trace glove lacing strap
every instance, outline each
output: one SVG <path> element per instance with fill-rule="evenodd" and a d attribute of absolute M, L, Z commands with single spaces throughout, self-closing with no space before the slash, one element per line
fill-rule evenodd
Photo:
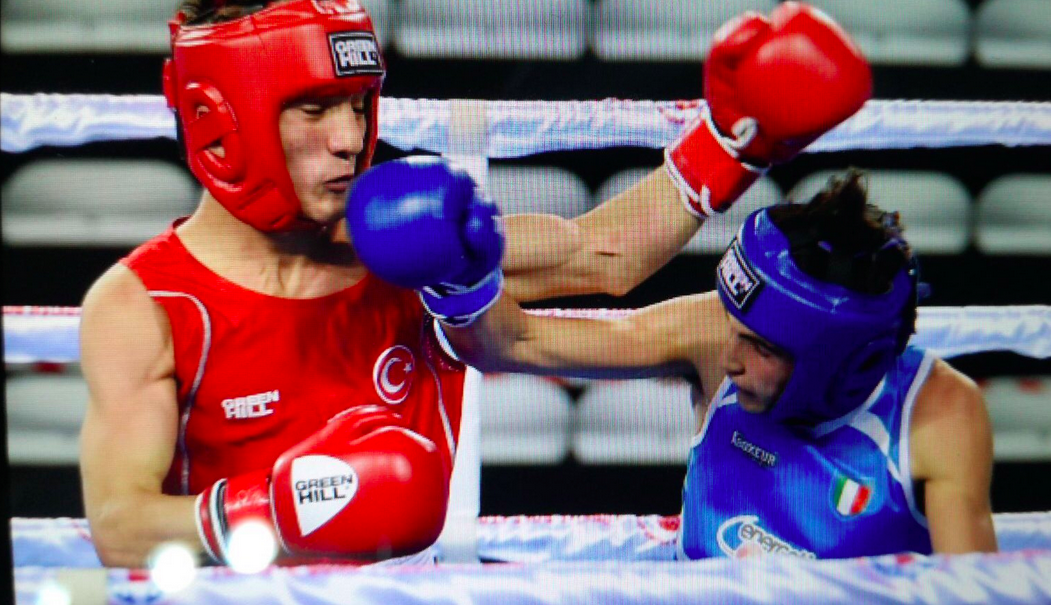
<path fill-rule="evenodd" d="M 228 561 L 227 544 L 228 526 L 223 504 L 226 488 L 226 479 L 220 479 L 208 489 L 198 495 L 195 502 L 195 521 L 199 537 L 207 553 L 216 563 L 224 564 Z"/>
<path fill-rule="evenodd" d="M 738 149 L 755 135 L 754 128 L 742 127 L 743 122 L 736 123 L 735 130 L 741 126 L 736 138 L 731 139 L 721 134 L 711 118 L 710 112 L 706 106 L 676 141 L 665 149 L 664 169 L 680 194 L 680 198 L 685 208 L 689 213 L 702 220 L 717 212 L 721 212 L 752 183 L 769 169 L 742 161 Z"/>
<path fill-rule="evenodd" d="M 474 284 L 469 286 L 446 283 L 422 288 L 418 293 L 426 310 L 443 324 L 452 327 L 464 327 L 473 323 L 496 303 L 503 288 L 504 278 L 502 269 L 498 267 Z"/>

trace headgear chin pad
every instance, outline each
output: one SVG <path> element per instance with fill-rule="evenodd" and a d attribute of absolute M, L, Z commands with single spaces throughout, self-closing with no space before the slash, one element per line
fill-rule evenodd
<path fill-rule="evenodd" d="M 181 14 L 170 24 L 172 57 L 165 62 L 163 76 L 165 97 L 180 121 L 189 168 L 211 194 L 238 219 L 264 232 L 292 230 L 302 223 L 301 206 L 288 171 L 278 126 L 279 114 L 289 102 L 310 96 L 350 96 L 365 93 L 366 128 L 362 151 L 356 158 L 356 175 L 370 166 L 378 135 L 378 98 L 385 70 L 372 22 L 357 0 L 287 0 L 231 21 L 197 25 L 185 25 Z M 224 148 L 222 156 L 209 149 L 219 143 Z"/>
<path fill-rule="evenodd" d="M 906 312 L 916 297 L 915 265 L 905 266 L 892 277 L 890 289 L 880 294 L 867 294 L 815 278 L 799 268 L 792 256 L 788 238 L 772 221 L 766 208 L 750 214 L 717 266 L 717 286 L 720 297 L 728 312 L 753 332 L 788 353 L 794 362 L 792 372 L 781 394 L 768 413 L 778 421 L 814 423 L 840 417 L 865 401 L 896 361 L 908 340 L 901 335 L 911 333 L 910 314 Z"/>

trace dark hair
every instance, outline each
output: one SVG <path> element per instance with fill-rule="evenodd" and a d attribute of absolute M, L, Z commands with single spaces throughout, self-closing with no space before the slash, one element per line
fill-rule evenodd
<path fill-rule="evenodd" d="M 271 1 L 249 0 L 183 0 L 180 4 L 177 12 L 184 16 L 184 25 L 195 25 L 209 23 L 216 23 L 233 20 L 258 11 L 272 3 Z"/>
<path fill-rule="evenodd" d="M 851 168 L 845 175 L 831 178 L 826 186 L 805 204 L 788 204 L 770 209 L 771 220 L 788 238 L 793 259 L 801 270 L 818 279 L 843 286 L 867 294 L 880 294 L 889 290 L 894 276 L 911 261 L 912 252 L 902 235 L 904 229 L 898 213 L 884 211 L 869 202 L 864 172 Z"/>

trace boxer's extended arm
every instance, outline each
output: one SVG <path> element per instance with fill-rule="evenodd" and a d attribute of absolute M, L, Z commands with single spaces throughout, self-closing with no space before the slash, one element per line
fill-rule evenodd
<path fill-rule="evenodd" d="M 990 490 L 993 458 L 991 425 L 981 392 L 971 380 L 939 359 L 917 398 L 912 420 L 910 440 L 913 478 L 923 483 L 925 509 L 933 547 L 937 553 L 994 552 L 998 548 L 991 515 Z"/>
<path fill-rule="evenodd" d="M 505 288 L 515 300 L 528 301 L 570 295 L 601 293 L 623 295 L 654 273 L 680 251 L 701 226 L 702 219 L 686 211 L 678 192 L 665 170 L 657 169 L 634 186 L 585 214 L 570 220 L 548 215 L 511 215 L 503 219 L 508 241 L 503 264 L 506 277 Z"/>
<path fill-rule="evenodd" d="M 178 418 L 173 353 L 168 321 L 164 313 L 150 298 L 141 282 L 125 267 L 117 264 L 99 279 L 85 297 L 81 326 L 81 364 L 91 394 L 81 436 L 81 470 L 86 514 L 91 526 L 94 546 L 106 566 L 143 567 L 153 547 L 168 541 L 180 541 L 193 549 L 200 549 L 194 519 L 194 497 L 162 495 L 162 483 L 175 452 Z"/>
<path fill-rule="evenodd" d="M 553 317 L 526 313 L 506 295 L 468 327 L 443 326 L 444 333 L 453 349 L 462 360 L 484 371 L 506 371 L 608 378 L 628 378 L 696 375 L 699 369 L 716 362 L 721 335 L 725 333 L 718 297 L 712 292 L 673 299 L 621 316 L 607 319 Z"/>
<path fill-rule="evenodd" d="M 378 165 L 359 177 L 347 200 L 347 223 L 360 259 L 376 275 L 394 284 L 417 289 L 426 308 L 449 329 L 453 347 L 467 361 L 483 369 L 515 369 L 523 371 L 647 375 L 690 372 L 695 357 L 690 354 L 692 341 L 723 334 L 725 329 L 711 330 L 713 321 L 724 320 L 717 297 L 712 294 L 686 298 L 614 320 L 576 320 L 524 314 L 513 297 L 500 289 L 504 279 L 500 266 L 505 238 L 499 226 L 496 207 L 478 192 L 466 174 L 436 159 L 409 158 Z"/>

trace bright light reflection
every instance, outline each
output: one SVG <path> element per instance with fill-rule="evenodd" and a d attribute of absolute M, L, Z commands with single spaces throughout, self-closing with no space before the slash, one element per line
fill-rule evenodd
<path fill-rule="evenodd" d="M 49 580 L 42 585 L 37 593 L 37 597 L 35 605 L 71 605 L 71 596 L 67 590 L 52 580 Z"/>
<path fill-rule="evenodd" d="M 196 558 L 189 548 L 179 543 L 166 543 L 156 549 L 150 559 L 149 577 L 157 587 L 166 593 L 172 593 L 180 591 L 190 585 L 196 576 L 197 569 Z"/>
<path fill-rule="evenodd" d="M 267 524 L 257 521 L 247 521 L 234 528 L 231 532 L 227 550 L 230 568 L 239 573 L 248 574 L 259 573 L 272 564 L 278 554 L 278 550 L 273 531 Z"/>

